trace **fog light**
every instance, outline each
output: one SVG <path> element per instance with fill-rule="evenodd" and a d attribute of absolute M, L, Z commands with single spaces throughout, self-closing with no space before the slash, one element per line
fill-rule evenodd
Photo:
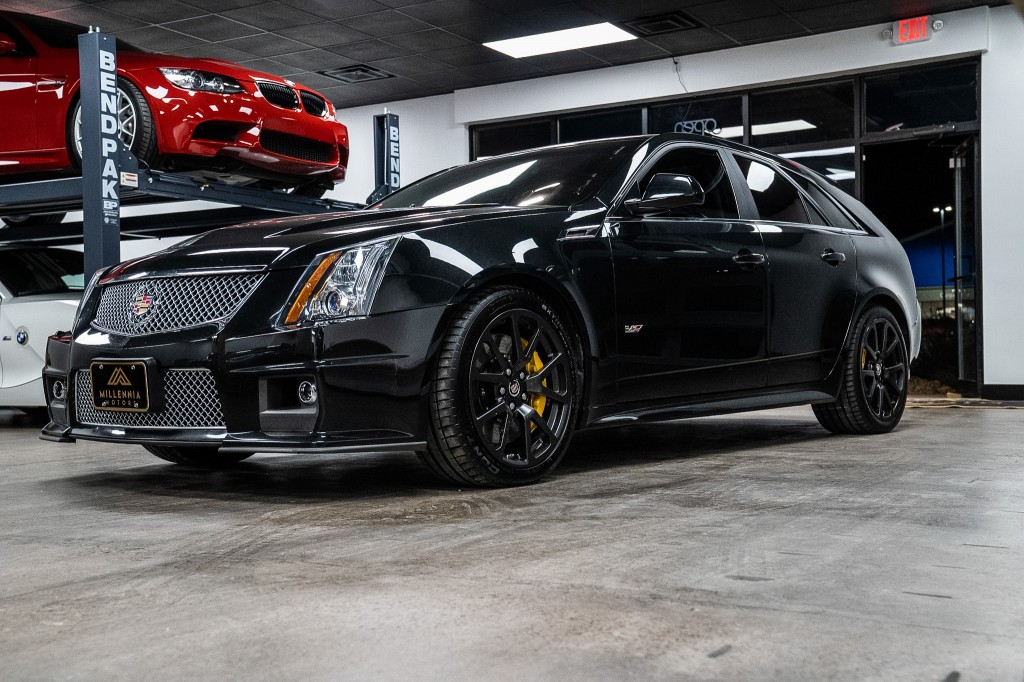
<path fill-rule="evenodd" d="M 302 381 L 298 387 L 298 397 L 301 403 L 305 405 L 311 405 L 317 402 L 318 392 L 315 383 L 308 381 Z"/>
<path fill-rule="evenodd" d="M 66 395 L 66 387 L 63 381 L 58 380 L 53 383 L 51 390 L 52 395 L 55 400 L 63 400 Z"/>

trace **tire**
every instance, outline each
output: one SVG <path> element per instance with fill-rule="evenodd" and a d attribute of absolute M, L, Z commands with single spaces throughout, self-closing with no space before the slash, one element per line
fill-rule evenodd
<path fill-rule="evenodd" d="M 418 454 L 433 473 L 454 484 L 496 487 L 513 486 L 534 482 L 553 470 L 566 452 L 577 421 L 582 392 L 579 348 L 552 307 L 530 291 L 516 287 L 502 287 L 482 291 L 467 302 L 457 314 L 442 339 L 429 390 L 430 425 L 427 451 Z"/>
<path fill-rule="evenodd" d="M 3 216 L 0 217 L 8 226 L 31 226 L 52 225 L 61 223 L 67 213 L 53 213 L 51 214 L 22 214 Z"/>
<path fill-rule="evenodd" d="M 905 409 L 909 376 L 909 366 L 906 342 L 897 320 L 889 310 L 881 307 L 872 307 L 865 311 L 856 324 L 844 353 L 844 376 L 838 399 L 834 403 L 816 404 L 812 408 L 820 424 L 830 432 L 843 434 L 877 434 L 892 431 L 900 421 Z"/>
<path fill-rule="evenodd" d="M 121 138 L 140 162 L 152 167 L 156 165 L 157 155 L 157 140 L 151 111 L 141 91 L 133 83 L 119 76 L 117 84 L 117 98 L 119 123 L 122 128 Z M 80 131 L 81 98 L 79 98 L 70 112 L 67 124 L 67 146 L 69 158 L 76 167 L 81 167 L 82 159 Z"/>
<path fill-rule="evenodd" d="M 194 467 L 211 469 L 226 468 L 251 457 L 253 453 L 219 453 L 216 447 L 201 446 L 185 447 L 154 445 L 143 445 L 145 449 L 159 458 L 174 463 Z"/>

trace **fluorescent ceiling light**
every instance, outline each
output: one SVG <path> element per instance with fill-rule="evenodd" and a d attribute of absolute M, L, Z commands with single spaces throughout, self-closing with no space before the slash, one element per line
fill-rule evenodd
<path fill-rule="evenodd" d="M 498 41 L 483 43 L 485 46 L 516 58 L 521 58 L 632 40 L 637 37 L 609 23 L 598 24 Z"/>
<path fill-rule="evenodd" d="M 785 121 L 776 123 L 756 124 L 752 126 L 752 135 L 764 135 L 813 129 L 817 126 L 801 119 L 799 120 Z M 722 127 L 716 136 L 724 138 L 733 138 L 742 137 L 743 131 L 742 126 Z"/>

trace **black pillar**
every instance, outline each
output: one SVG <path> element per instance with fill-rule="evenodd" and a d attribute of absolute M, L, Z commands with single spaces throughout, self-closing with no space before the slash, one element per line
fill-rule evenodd
<path fill-rule="evenodd" d="M 85 274 L 87 280 L 95 271 L 120 262 L 120 202 L 119 197 L 121 145 L 117 87 L 115 38 L 98 32 L 90 32 L 79 36 L 79 54 L 81 81 L 80 96 L 81 108 L 83 215 Z"/>

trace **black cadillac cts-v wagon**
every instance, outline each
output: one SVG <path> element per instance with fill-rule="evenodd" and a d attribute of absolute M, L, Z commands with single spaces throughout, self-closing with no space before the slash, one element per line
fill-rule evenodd
<path fill-rule="evenodd" d="M 212 467 L 234 463 L 258 451 L 353 453 L 388 450 L 416 451 L 436 474 L 460 484 L 509 485 L 535 481 L 558 465 L 574 431 L 593 426 L 810 403 L 823 427 L 837 433 L 880 433 L 894 429 L 904 411 L 909 365 L 920 347 L 920 315 L 909 263 L 899 243 L 866 208 L 827 180 L 790 161 L 713 138 L 675 134 L 611 139 L 528 151 L 475 162 L 427 177 L 363 211 L 270 220 L 216 230 L 165 251 L 98 272 L 87 288 L 73 330 L 50 339 L 44 375 L 51 419 L 42 437 L 63 442 L 82 439 L 141 444 L 157 456 L 181 464 Z"/>

